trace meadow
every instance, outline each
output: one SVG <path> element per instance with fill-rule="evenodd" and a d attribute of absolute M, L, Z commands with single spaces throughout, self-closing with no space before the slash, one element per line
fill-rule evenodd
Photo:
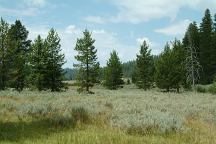
<path fill-rule="evenodd" d="M 132 144 L 138 144 L 142 143 L 153 144 L 216 144 L 216 95 L 205 93 L 189 92 L 173 93 L 163 93 L 156 89 L 148 91 L 139 90 L 134 85 L 128 85 L 121 89 L 113 91 L 105 89 L 100 86 L 93 87 L 94 95 L 80 94 L 76 91 L 76 87 L 71 87 L 65 92 L 58 93 L 44 92 L 40 92 L 25 90 L 20 93 L 10 90 L 0 92 L 0 144 L 7 144 L 66 144 L 70 143 L 79 144 Z"/>

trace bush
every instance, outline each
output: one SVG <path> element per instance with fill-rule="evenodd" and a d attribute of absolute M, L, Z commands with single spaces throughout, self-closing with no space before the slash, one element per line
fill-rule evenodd
<path fill-rule="evenodd" d="M 75 127 L 76 122 L 74 121 L 73 117 L 61 116 L 57 116 L 59 115 L 55 116 L 51 119 L 51 123 L 56 127 L 66 127 L 70 126 Z"/>
<path fill-rule="evenodd" d="M 210 86 L 208 91 L 213 94 L 216 94 L 216 82 L 215 82 Z"/>
<path fill-rule="evenodd" d="M 74 119 L 76 122 L 86 123 L 90 122 L 90 116 L 87 110 L 82 107 L 78 108 L 73 108 L 71 114 L 71 115 Z"/>
<path fill-rule="evenodd" d="M 195 87 L 196 91 L 200 93 L 206 93 L 207 92 L 206 88 L 200 85 L 199 85 Z"/>
<path fill-rule="evenodd" d="M 130 85 L 131 83 L 130 79 L 127 79 L 127 85 Z"/>

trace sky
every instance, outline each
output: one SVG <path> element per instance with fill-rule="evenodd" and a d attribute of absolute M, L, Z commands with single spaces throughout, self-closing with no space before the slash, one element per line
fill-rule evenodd
<path fill-rule="evenodd" d="M 16 20 L 21 20 L 29 31 L 29 39 L 33 40 L 40 34 L 44 39 L 47 35 L 48 31 L 52 28 L 56 29 L 61 39 L 62 53 L 65 54 L 66 63 L 64 67 L 72 68 L 74 63 L 76 63 L 74 57 L 76 54 L 75 48 L 77 38 L 82 38 L 82 32 L 86 29 L 90 30 L 95 41 L 96 39 L 95 46 L 98 50 L 98 59 L 103 67 L 106 63 L 106 62 L 113 50 L 117 51 L 122 62 L 124 62 L 135 59 L 139 51 L 141 43 L 146 39 L 152 54 L 159 54 L 163 50 L 165 43 L 173 41 L 176 38 L 181 40 L 189 24 L 194 21 L 200 23 L 206 8 L 211 10 L 212 15 L 216 13 L 216 0 L 0 0 L 0 17 L 1 17 L 11 24 Z"/>

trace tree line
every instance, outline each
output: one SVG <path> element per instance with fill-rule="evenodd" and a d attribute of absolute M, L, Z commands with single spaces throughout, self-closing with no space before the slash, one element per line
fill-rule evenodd
<path fill-rule="evenodd" d="M 213 21 L 209 8 L 207 9 L 200 25 L 200 27 L 198 27 L 196 22 L 191 23 L 188 28 L 182 41 L 176 39 L 172 42 L 166 44 L 162 53 L 156 56 L 152 55 L 148 45 L 145 40 L 140 47 L 140 50 L 136 57 L 136 60 L 123 64 L 118 56 L 118 53 L 114 50 L 111 52 L 110 57 L 107 61 L 106 67 L 101 68 L 98 60 L 96 47 L 94 45 L 95 41 L 92 37 L 91 32 L 86 29 L 83 33 L 83 37 L 77 39 L 76 45 L 74 49 L 78 54 L 74 57 L 77 61 L 74 65 L 76 72 L 76 80 L 79 87 L 77 91 L 91 93 L 90 88 L 97 84 L 102 84 L 109 89 L 117 89 L 123 86 L 124 82 L 123 77 L 131 77 L 132 81 L 138 88 L 146 90 L 156 86 L 167 91 L 175 88 L 178 92 L 181 87 L 189 88 L 198 84 L 208 84 L 212 83 L 216 72 L 216 14 Z M 25 27 L 18 19 L 14 24 L 10 25 L 1 18 L 0 27 L 0 90 L 4 90 L 7 88 L 13 88 L 21 92 L 25 87 L 30 88 L 35 88 L 40 91 L 44 90 L 59 91 L 65 88 L 63 81 L 65 72 L 62 68 L 65 62 L 64 56 L 61 52 L 60 38 L 54 29 L 50 30 L 47 37 L 44 39 L 39 35 L 32 43 L 28 38 L 28 32 Z"/>

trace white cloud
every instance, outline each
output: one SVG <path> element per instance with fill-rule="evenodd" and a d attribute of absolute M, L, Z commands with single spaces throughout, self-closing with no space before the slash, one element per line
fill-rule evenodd
<path fill-rule="evenodd" d="M 4 7 L 0 5 L 0 13 L 6 14 L 7 15 L 24 16 L 35 16 L 39 14 L 40 13 L 42 12 L 39 10 L 47 4 L 47 0 L 21 0 L 19 4 L 16 8 Z"/>
<path fill-rule="evenodd" d="M 135 58 L 137 51 L 138 53 L 139 47 L 129 46 L 122 43 L 120 41 L 117 34 L 112 32 L 109 32 L 103 29 L 89 29 L 92 33 L 92 37 L 96 40 L 95 44 L 94 44 L 98 51 L 97 53 L 101 66 L 105 66 L 107 61 L 110 56 L 110 52 L 115 49 L 119 54 L 119 56 L 124 62 Z M 81 38 L 83 36 L 82 31 L 85 29 L 78 27 L 74 25 L 70 25 L 63 29 L 57 29 L 57 31 L 61 39 L 62 53 L 66 54 L 65 55 L 65 58 L 67 62 L 64 66 L 65 67 L 73 68 L 73 63 L 77 63 L 74 57 L 77 53 L 74 49 L 76 44 L 77 38 Z M 28 27 L 29 32 L 29 39 L 34 40 L 39 34 L 44 38 L 46 37 L 49 30 L 49 27 L 43 26 L 39 26 L 35 27 Z"/>
<path fill-rule="evenodd" d="M 46 0 L 24 0 L 24 4 L 25 3 L 30 6 L 41 7 L 45 6 L 46 4 Z"/>
<path fill-rule="evenodd" d="M 78 29 L 77 29 L 75 25 L 69 25 L 67 28 L 66 26 L 65 33 L 70 34 L 79 34 L 81 31 Z"/>
<path fill-rule="evenodd" d="M 179 21 L 181 22 L 176 23 L 164 28 L 156 29 L 155 32 L 163 34 L 169 36 L 176 36 L 183 35 L 185 32 L 188 26 L 191 22 L 190 20 L 182 20 L 184 21 Z"/>
<path fill-rule="evenodd" d="M 102 17 L 96 16 L 89 16 L 83 19 L 86 20 L 84 21 L 91 23 L 101 24 L 105 23 L 105 21 Z"/>
<path fill-rule="evenodd" d="M 0 7 L 0 13 L 9 14 L 9 15 L 24 16 L 34 16 L 38 14 L 38 10 L 35 8 L 30 8 L 20 9 L 16 9 L 8 8 Z"/>
<path fill-rule="evenodd" d="M 216 1 L 214 0 L 163 0 L 111 0 L 112 5 L 113 4 L 117 7 L 118 11 L 116 14 L 106 18 L 106 22 L 116 22 L 114 23 L 123 22 L 128 22 L 135 23 L 146 22 L 155 19 L 165 18 L 166 17 L 171 19 L 175 19 L 180 9 L 185 7 L 193 9 L 199 9 L 203 10 L 207 8 L 211 8 L 212 10 L 216 10 Z M 91 16 L 93 17 L 89 17 L 89 21 L 101 22 L 103 21 L 104 23 L 104 18 L 96 16 Z"/>
<path fill-rule="evenodd" d="M 138 44 L 139 45 L 143 44 L 143 43 L 145 40 L 151 50 L 151 53 L 155 55 L 155 54 L 159 54 L 161 52 L 161 48 L 159 44 L 150 40 L 148 37 L 140 37 L 142 38 L 137 38 L 136 40 Z"/>

